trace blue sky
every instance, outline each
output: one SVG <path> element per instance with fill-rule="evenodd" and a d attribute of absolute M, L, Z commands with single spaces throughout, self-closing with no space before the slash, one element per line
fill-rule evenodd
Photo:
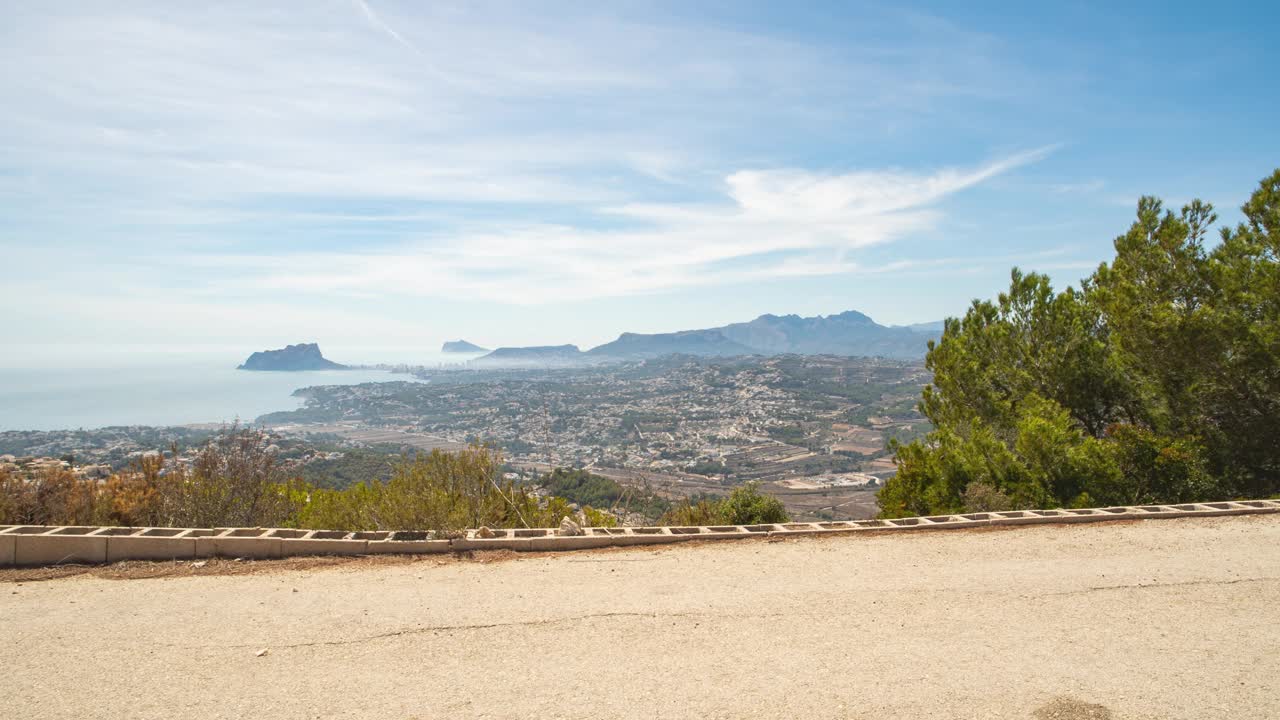
<path fill-rule="evenodd" d="M 1280 164 L 1275 87 L 1277 9 L 1267 4 L 1042 4 L 676 3 L 426 3 L 379 0 L 190 3 L 69 0 L 9 5 L 0 32 L 0 242 L 6 274 L 0 293 L 9 366 L 41 363 L 105 345 L 120 353 L 179 347 L 249 350 L 311 340 L 345 361 L 400 360 L 456 337 L 487 344 L 603 343 L 622 331 L 668 331 L 745 320 L 762 313 L 828 314 L 854 308 L 893 325 L 939 319 L 1003 289 L 1012 265 L 1050 273 L 1060 285 L 1073 284 L 1109 255 L 1140 194 L 1155 194 L 1175 205 L 1201 196 L 1231 221 L 1256 182 Z"/>

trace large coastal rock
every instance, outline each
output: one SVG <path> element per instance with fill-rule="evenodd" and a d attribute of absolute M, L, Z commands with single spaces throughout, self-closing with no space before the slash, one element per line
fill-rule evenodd
<path fill-rule="evenodd" d="M 475 353 L 488 352 L 488 349 L 474 344 L 464 340 L 458 340 L 454 341 L 448 341 L 443 344 L 441 351 L 445 353 Z"/>
<path fill-rule="evenodd" d="M 287 346 L 282 349 L 255 352 L 242 364 L 236 369 L 259 371 L 302 371 L 325 370 L 345 370 L 349 367 L 331 361 L 323 357 L 317 343 L 306 343 Z"/>

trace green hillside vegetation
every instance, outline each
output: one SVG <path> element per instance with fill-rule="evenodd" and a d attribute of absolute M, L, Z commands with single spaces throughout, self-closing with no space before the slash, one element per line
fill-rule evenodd
<path fill-rule="evenodd" d="M 556 468 L 552 472 L 542 475 L 536 482 L 550 494 L 580 505 L 609 510 L 615 512 L 631 512 L 638 513 L 649 519 L 657 519 L 671 508 L 670 501 L 660 497 L 653 492 L 625 487 L 614 480 L 579 469 Z"/>
<path fill-rule="evenodd" d="M 1134 224 L 1114 242 L 1116 255 L 1075 288 L 1055 292 L 1046 276 L 1014 270 L 1009 290 L 994 301 L 975 301 L 963 318 L 947 320 L 942 338 L 930 347 L 926 363 L 935 376 L 918 406 L 935 427 L 924 439 L 896 446 L 898 471 L 878 497 L 884 517 L 1012 508 L 1158 503 L 1267 496 L 1280 492 L 1280 235 L 1280 170 L 1265 179 L 1243 208 L 1244 222 L 1220 229 L 1220 242 L 1210 247 L 1206 239 L 1217 218 L 1211 206 L 1197 200 L 1172 213 L 1153 197 L 1140 199 Z"/>
<path fill-rule="evenodd" d="M 398 452 L 392 453 L 367 450 L 344 450 L 340 458 L 316 460 L 307 463 L 301 467 L 300 474 L 302 479 L 315 486 L 328 489 L 343 489 L 359 483 L 370 481 L 385 481 L 391 478 L 399 462 L 404 459 Z"/>

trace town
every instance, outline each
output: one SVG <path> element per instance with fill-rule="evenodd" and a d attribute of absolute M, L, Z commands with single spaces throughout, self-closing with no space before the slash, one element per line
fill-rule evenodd
<path fill-rule="evenodd" d="M 920 362 L 864 358 L 789 355 L 772 357 L 696 358 L 680 356 L 584 368 L 494 370 L 405 368 L 414 377 L 405 381 L 301 388 L 297 393 L 307 401 L 302 409 L 266 414 L 253 423 L 266 430 L 280 463 L 310 481 L 330 488 L 387 477 L 397 457 L 436 449 L 458 450 L 473 442 L 490 444 L 502 450 L 509 474 L 530 482 L 555 467 L 578 468 L 672 499 L 721 495 L 743 482 L 756 481 L 783 500 L 795 516 L 828 519 L 871 516 L 875 511 L 875 490 L 895 471 L 890 441 L 908 441 L 930 429 L 915 407 L 929 373 Z M 0 433 L 0 452 L 10 454 L 14 470 L 46 467 L 55 462 L 97 475 L 126 466 L 146 453 L 163 452 L 180 463 L 221 426 L 203 425 L 166 428 L 130 427 L 66 431 Z"/>
<path fill-rule="evenodd" d="M 308 388 L 298 392 L 308 400 L 302 409 L 265 415 L 258 422 L 286 436 L 341 438 L 370 446 L 389 445 L 421 450 L 456 448 L 475 441 L 500 446 L 513 469 L 532 473 L 555 467 L 581 467 L 624 484 L 646 485 L 672 497 L 716 494 L 745 481 L 758 481 L 783 499 L 814 496 L 810 507 L 801 502 L 790 508 L 802 516 L 831 517 L 872 514 L 875 490 L 895 469 L 889 442 L 908 441 L 930 429 L 915 407 L 928 374 L 922 363 L 868 358 L 787 355 L 774 357 L 700 358 L 677 356 L 599 367 L 526 370 L 413 370 L 420 381 Z"/>

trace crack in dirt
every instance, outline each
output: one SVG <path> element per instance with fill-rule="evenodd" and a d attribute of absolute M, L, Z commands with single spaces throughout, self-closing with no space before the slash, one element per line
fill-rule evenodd
<path fill-rule="evenodd" d="M 673 618 L 695 618 L 770 619 L 784 617 L 785 613 L 739 614 L 617 612 L 609 612 L 536 620 L 416 627 L 355 638 L 284 644 L 274 644 L 268 643 L 194 646 L 163 644 L 153 644 L 162 647 L 192 650 L 205 649 L 237 649 L 267 647 L 273 650 L 312 647 L 355 645 L 384 639 L 430 633 L 493 629 L 515 627 L 531 627 L 572 623 L 595 619 L 636 618 L 668 619 Z"/>
<path fill-rule="evenodd" d="M 1280 577 L 1261 577 L 1257 578 L 1243 578 L 1231 580 L 1194 580 L 1163 583 L 1142 583 L 1106 586 L 1095 586 L 1082 589 L 1039 594 L 1031 597 L 1047 597 L 1075 595 L 1116 590 L 1164 588 L 1187 586 L 1222 585 L 1232 585 L 1241 583 L 1272 582 L 1280 581 Z"/>

